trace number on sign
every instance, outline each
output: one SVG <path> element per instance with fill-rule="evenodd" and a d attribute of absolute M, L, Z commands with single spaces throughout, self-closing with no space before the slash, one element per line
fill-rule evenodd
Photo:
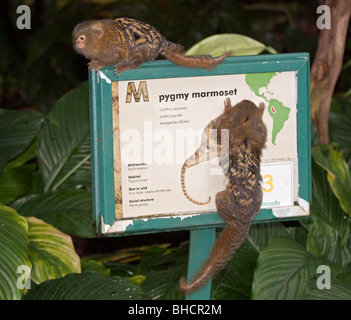
<path fill-rule="evenodd" d="M 263 187 L 263 191 L 266 192 L 271 192 L 273 189 L 273 179 L 272 175 L 268 174 L 267 174 L 263 176 L 264 186 L 268 185 L 268 188 Z M 268 180 L 265 180 L 266 179 Z"/>

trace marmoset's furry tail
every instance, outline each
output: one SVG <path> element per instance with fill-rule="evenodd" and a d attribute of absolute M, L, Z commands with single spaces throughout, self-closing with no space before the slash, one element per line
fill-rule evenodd
<path fill-rule="evenodd" d="M 242 244 L 246 238 L 251 224 L 249 222 L 246 227 L 242 226 L 238 227 L 234 224 L 227 224 L 217 239 L 211 251 L 209 258 L 205 261 L 200 270 L 196 275 L 190 284 L 187 284 L 186 278 L 184 277 L 180 279 L 180 291 L 187 294 L 191 293 L 204 285 L 209 279 L 214 277 L 222 270 L 223 270 L 228 262 L 233 256 L 235 252 Z"/>
<path fill-rule="evenodd" d="M 163 55 L 169 60 L 173 63 L 179 66 L 182 66 L 190 68 L 200 68 L 210 70 L 214 68 L 226 58 L 230 56 L 232 52 L 227 52 L 219 57 L 214 58 L 208 55 L 203 55 L 187 56 L 184 54 L 182 46 L 173 43 L 168 41 L 161 52 L 162 56 Z"/>

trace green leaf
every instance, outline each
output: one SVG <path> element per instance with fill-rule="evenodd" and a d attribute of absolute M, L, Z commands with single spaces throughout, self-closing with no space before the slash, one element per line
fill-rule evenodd
<path fill-rule="evenodd" d="M 251 226 L 249 234 L 244 243 L 234 255 L 233 259 L 228 263 L 225 270 L 222 275 L 213 280 L 213 290 L 211 298 L 217 300 L 227 299 L 234 300 L 246 300 L 251 298 L 252 283 L 257 261 L 259 254 L 265 246 L 268 240 L 272 237 L 290 237 L 290 236 L 287 230 L 282 224 L 278 223 L 268 224 L 256 224 Z"/>
<path fill-rule="evenodd" d="M 26 112 L 0 109 L 0 173 L 7 163 L 25 151 L 31 144 L 38 134 L 44 119 L 44 117 L 41 113 L 33 111 Z"/>
<path fill-rule="evenodd" d="M 256 251 L 259 254 L 266 245 L 270 238 L 275 237 L 284 238 L 289 237 L 289 233 L 287 228 L 283 224 L 279 223 L 267 223 L 263 224 L 253 224 L 251 228 L 248 236 L 246 240 L 250 243 L 250 244 Z"/>
<path fill-rule="evenodd" d="M 344 70 L 350 67 L 351 65 L 351 59 L 350 59 L 343 65 L 342 70 Z"/>
<path fill-rule="evenodd" d="M 40 283 L 50 279 L 60 278 L 70 273 L 80 273 L 80 258 L 76 253 L 70 237 L 52 226 L 39 219 L 32 217 L 28 217 L 27 220 L 29 229 L 28 230 L 29 240 L 30 258 L 32 265 L 31 279 L 36 283 Z"/>
<path fill-rule="evenodd" d="M 351 300 L 351 284 L 337 278 L 341 275 L 334 275 L 336 274 L 331 267 L 330 282 L 330 289 L 325 288 L 323 289 L 319 289 L 316 284 L 319 276 L 324 276 L 324 274 L 319 274 L 311 280 L 311 284 L 306 293 L 303 297 L 303 299 L 308 300 Z"/>
<path fill-rule="evenodd" d="M 312 213 L 310 221 L 302 223 L 308 231 L 306 247 L 308 251 L 317 256 L 322 256 L 334 263 L 343 267 L 349 266 L 351 262 L 351 253 L 348 246 L 351 232 L 351 222 L 340 206 L 338 201 L 330 189 L 327 181 L 326 172 L 314 162 L 312 164 L 312 189 L 313 193 L 312 202 Z"/>
<path fill-rule="evenodd" d="M 4 169 L 4 171 L 6 171 L 12 169 L 17 168 L 24 164 L 28 161 L 34 159 L 36 156 L 36 150 L 39 139 L 37 138 L 22 154 L 13 160 L 8 163 Z"/>
<path fill-rule="evenodd" d="M 146 274 L 146 278 L 143 284 L 143 288 L 150 296 L 152 300 L 161 299 L 175 299 L 179 300 L 184 298 L 184 295 L 178 290 L 179 284 L 179 279 L 186 274 L 186 265 L 184 264 L 183 266 L 175 265 L 163 270 L 152 270 Z"/>
<path fill-rule="evenodd" d="M 110 269 L 106 267 L 101 263 L 97 261 L 93 260 L 89 260 L 87 261 L 81 260 L 81 271 L 84 272 L 93 272 L 91 271 L 97 272 L 103 275 L 104 276 L 109 276 L 111 271 Z"/>
<path fill-rule="evenodd" d="M 138 286 L 123 278 L 118 276 L 113 276 L 107 277 L 103 276 L 99 273 L 91 272 L 87 272 L 80 274 L 70 274 L 63 278 L 55 280 L 49 280 L 30 290 L 24 297 L 25 300 L 137 300 L 148 299 L 148 297 L 144 291 Z"/>
<path fill-rule="evenodd" d="M 60 189 L 64 189 L 81 188 L 85 187 L 89 191 L 91 191 L 91 166 L 90 139 L 90 135 L 88 134 L 79 146 L 77 150 L 77 154 L 73 156 L 72 160 L 67 164 L 67 172 L 66 176 L 61 179 L 62 184 L 60 186 L 58 185 Z"/>
<path fill-rule="evenodd" d="M 49 115 L 49 120 L 44 126 L 41 134 L 37 152 L 39 167 L 45 186 L 45 192 L 58 189 L 64 183 L 69 179 L 90 159 L 89 132 L 89 101 L 88 86 L 85 82 L 61 98 L 54 106 Z"/>
<path fill-rule="evenodd" d="M 137 285 L 141 286 L 145 280 L 146 277 L 143 275 L 134 275 L 136 276 L 126 277 L 126 279 Z"/>
<path fill-rule="evenodd" d="M 90 238 L 94 236 L 93 231 L 92 204 L 91 193 L 84 190 L 70 189 L 53 191 L 43 195 L 33 195 L 21 198 L 11 204 L 21 215 L 28 216 L 33 216 L 43 220 L 48 223 L 53 225 L 62 231 L 83 238 Z"/>
<path fill-rule="evenodd" d="M 208 37 L 199 42 L 190 48 L 186 53 L 188 55 L 192 55 L 209 54 L 213 56 L 221 56 L 224 52 L 231 51 L 233 56 L 249 55 L 253 55 L 258 54 L 265 50 L 276 53 L 274 49 L 267 47 L 263 44 L 249 37 L 238 34 L 221 34 Z"/>
<path fill-rule="evenodd" d="M 169 264 L 177 262 L 181 264 L 186 261 L 188 248 L 184 244 L 176 248 L 164 248 L 156 246 L 150 248 L 145 251 L 142 255 L 139 263 L 134 273 L 140 274 L 144 274 L 152 269 L 161 269 L 168 268 Z"/>
<path fill-rule="evenodd" d="M 247 240 L 244 243 L 235 254 L 233 258 L 227 265 L 224 272 L 215 279 L 213 281 L 213 288 L 215 288 L 211 296 L 211 299 L 218 300 L 249 300 L 251 296 L 251 290 L 254 272 L 257 260 L 259 254 L 256 250 L 256 245 L 253 247 L 251 242 Z"/>
<path fill-rule="evenodd" d="M 27 193 L 31 186 L 32 180 L 32 176 L 34 169 L 35 171 L 36 165 L 34 164 L 32 165 L 24 165 L 20 167 L 4 171 L 0 178 L 0 201 L 4 204 L 8 204 L 18 198 L 18 197 Z"/>
<path fill-rule="evenodd" d="M 115 261 L 109 261 L 104 264 L 107 268 L 111 269 L 111 274 L 123 277 L 127 277 L 135 275 L 135 271 L 137 267 L 133 264 L 129 263 L 122 263 Z"/>
<path fill-rule="evenodd" d="M 4 206 L 0 206 L 0 300 L 21 299 L 24 289 L 23 287 L 17 285 L 17 281 L 21 281 L 22 272 L 17 273 L 17 269 L 22 266 L 31 268 L 31 263 L 28 254 L 28 227 L 26 219 L 20 216 L 14 209 Z"/>
<path fill-rule="evenodd" d="M 127 269 L 117 265 L 114 271 L 120 274 L 127 272 L 133 276 L 133 280 L 143 281 L 142 287 L 149 295 L 153 300 L 158 299 L 184 299 L 184 295 L 178 290 L 180 276 L 186 275 L 188 244 L 183 242 L 180 246 L 172 248 L 152 247 L 143 252 L 139 264 L 133 269 Z M 137 275 L 142 275 L 141 279 L 138 279 Z"/>
<path fill-rule="evenodd" d="M 284 300 L 301 299 L 305 293 L 309 285 L 310 280 L 316 273 L 318 265 L 323 264 L 321 260 L 305 250 L 305 248 L 293 240 L 285 238 L 272 238 L 260 254 L 257 263 L 257 267 L 254 276 L 252 292 L 252 298 L 259 300 Z"/>
<path fill-rule="evenodd" d="M 312 155 L 314 159 L 321 167 L 327 171 L 327 176 L 329 184 L 333 192 L 338 199 L 343 210 L 351 216 L 351 199 L 350 195 L 351 181 L 351 172 L 341 152 L 336 151 L 331 145 L 329 148 L 329 153 L 328 157 L 324 156 L 324 155 L 320 147 L 316 147 L 312 148 Z"/>
<path fill-rule="evenodd" d="M 340 111 L 335 111 L 331 110 L 329 117 L 330 132 L 330 136 L 331 140 L 348 148 L 351 144 L 351 114 L 348 108 L 346 112 Z M 332 103 L 336 103 L 334 99 Z"/>

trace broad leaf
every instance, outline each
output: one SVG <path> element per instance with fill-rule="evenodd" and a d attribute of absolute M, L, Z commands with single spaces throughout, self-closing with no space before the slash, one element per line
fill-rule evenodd
<path fill-rule="evenodd" d="M 17 168 L 12 169 L 4 171 L 0 178 L 0 202 L 4 204 L 8 204 L 18 198 L 18 197 L 27 193 L 31 186 L 32 180 L 32 174 L 35 169 L 36 165 L 24 165 Z"/>
<path fill-rule="evenodd" d="M 183 299 L 184 295 L 178 290 L 179 284 L 179 279 L 186 274 L 188 247 L 188 243 L 184 243 L 177 247 L 171 248 L 153 247 L 145 251 L 142 256 L 139 264 L 134 271 L 136 273 L 146 274 L 145 280 L 143 281 L 142 288 L 149 294 L 152 299 Z"/>
<path fill-rule="evenodd" d="M 351 232 L 351 224 L 349 218 L 341 208 L 339 202 L 333 194 L 329 187 L 325 171 L 313 162 L 312 165 L 313 173 L 312 178 L 312 187 L 313 193 L 312 204 L 313 202 L 311 220 L 302 224 L 309 230 L 308 235 L 306 247 L 308 251 L 317 256 L 322 256 L 338 265 L 345 267 L 349 266 L 351 262 L 351 253 L 348 246 Z"/>
<path fill-rule="evenodd" d="M 267 50 L 273 53 L 277 53 L 273 48 L 267 47 L 263 44 L 249 37 L 238 34 L 221 34 L 219 35 L 214 35 L 204 39 L 193 46 L 185 53 L 188 55 L 192 55 L 209 54 L 216 57 L 222 55 L 224 52 L 231 51 L 233 56 L 249 55 L 253 55 L 258 54 L 265 50 Z"/>
<path fill-rule="evenodd" d="M 135 269 L 137 268 L 134 264 L 128 263 L 123 263 L 115 261 L 110 261 L 104 264 L 107 268 L 111 269 L 111 274 L 119 276 L 126 277 L 134 276 L 135 274 Z"/>
<path fill-rule="evenodd" d="M 272 238 L 267 245 L 262 251 L 258 259 L 253 281 L 252 298 L 259 300 L 269 300 L 274 299 L 282 300 L 301 299 L 306 292 L 311 279 L 316 273 L 317 267 L 321 264 L 323 264 L 321 260 L 305 250 L 303 246 L 292 240 L 284 238 Z"/>
<path fill-rule="evenodd" d="M 8 163 L 4 169 L 4 171 L 5 171 L 20 167 L 28 161 L 32 159 L 36 158 L 36 149 L 39 139 L 37 138 L 21 155 L 17 157 L 13 160 Z"/>
<path fill-rule="evenodd" d="M 351 102 L 351 98 L 348 98 L 348 103 L 343 102 L 333 97 L 332 105 L 332 110 L 330 112 L 329 117 L 330 135 L 330 139 L 334 142 L 343 147 L 343 149 L 350 149 L 351 143 L 351 114 L 349 106 Z M 342 111 L 337 111 L 333 109 L 338 109 L 338 103 L 345 104 Z"/>
<path fill-rule="evenodd" d="M 338 276 L 335 276 L 336 272 L 332 269 L 331 270 L 330 275 L 321 274 L 315 277 L 311 280 L 311 284 L 303 298 L 307 300 L 351 300 L 351 285 L 343 280 L 338 279 Z M 330 288 L 318 288 L 316 284 L 318 280 L 318 277 L 326 277 L 330 276 Z M 323 282 L 327 281 L 322 278 Z"/>
<path fill-rule="evenodd" d="M 81 272 L 95 272 L 99 273 L 104 276 L 109 276 L 111 271 L 111 270 L 101 263 L 97 261 L 93 260 L 87 260 L 89 261 L 81 260 Z"/>
<path fill-rule="evenodd" d="M 172 263 L 182 264 L 182 263 L 186 262 L 188 249 L 184 244 L 180 246 L 175 248 L 165 248 L 157 246 L 152 247 L 146 250 L 142 255 L 139 263 L 135 271 L 136 273 L 143 274 L 148 271 L 154 269 L 163 269 L 168 266 Z"/>
<path fill-rule="evenodd" d="M 43 128 L 38 147 L 37 153 L 40 171 L 45 185 L 45 192 L 58 189 L 64 183 L 74 175 L 90 158 L 90 148 L 87 142 L 89 138 L 89 102 L 88 87 L 86 82 L 74 89 L 61 98 L 54 106 L 49 115 L 49 120 Z"/>
<path fill-rule="evenodd" d="M 329 154 L 327 158 L 319 147 L 314 147 L 312 150 L 312 155 L 315 161 L 328 172 L 327 176 L 329 184 L 335 195 L 339 200 L 342 208 L 347 213 L 351 216 L 351 199 L 350 195 L 351 179 L 351 171 L 343 157 L 342 153 L 337 151 L 331 146 L 329 148 Z"/>
<path fill-rule="evenodd" d="M 28 254 L 28 227 L 26 219 L 20 216 L 14 209 L 4 206 L 0 206 L 0 300 L 19 299 L 21 298 L 24 290 L 25 277 L 27 277 L 26 270 L 30 271 L 31 265 Z"/>
<path fill-rule="evenodd" d="M 251 228 L 248 236 L 246 240 L 257 252 L 259 254 L 266 245 L 270 238 L 275 237 L 283 238 L 290 237 L 288 230 L 283 224 L 279 223 L 266 223 L 264 224 L 253 224 Z"/>
<path fill-rule="evenodd" d="M 77 152 L 69 163 L 66 164 L 67 172 L 66 176 L 61 179 L 62 183 L 59 187 L 62 189 L 85 188 L 89 191 L 91 191 L 91 155 L 90 140 L 90 136 L 91 135 L 87 134 L 84 139 L 78 147 Z"/>
<path fill-rule="evenodd" d="M 257 260 L 259 254 L 256 249 L 256 245 L 253 247 L 251 242 L 247 240 L 244 243 L 234 255 L 233 259 L 228 263 L 224 271 L 219 274 L 213 281 L 213 285 L 214 291 L 212 292 L 211 299 L 220 300 L 249 300 L 251 296 L 251 290 L 254 272 Z"/>
<path fill-rule="evenodd" d="M 117 276 L 103 276 L 99 273 L 91 272 L 86 272 L 81 274 L 70 274 L 63 278 L 55 280 L 49 280 L 30 290 L 23 298 L 27 300 L 137 300 L 148 299 L 148 297 L 140 287 L 121 277 Z"/>
<path fill-rule="evenodd" d="M 31 279 L 36 283 L 40 283 L 50 279 L 60 278 L 70 273 L 80 273 L 80 258 L 76 253 L 70 237 L 52 226 L 34 217 L 31 217 L 27 219 L 29 229 L 28 230 L 29 242 L 30 258 L 32 265 Z"/>
<path fill-rule="evenodd" d="M 272 237 L 291 237 L 285 227 L 279 223 L 270 224 L 266 224 L 258 224 L 252 225 L 249 234 L 244 243 L 234 255 L 232 259 L 228 264 L 223 272 L 215 280 L 214 278 L 212 287 L 216 289 L 212 293 L 211 299 L 221 300 L 224 299 L 237 300 L 250 299 L 251 295 L 252 283 L 257 261 L 259 254 L 265 246 L 268 240 Z"/>
<path fill-rule="evenodd" d="M 14 207 L 21 214 L 25 216 L 33 216 L 43 220 L 48 223 L 53 225 L 57 228 L 66 233 L 85 238 L 89 238 L 93 237 L 93 230 L 92 207 L 91 193 L 84 190 L 69 189 L 65 190 L 53 191 L 43 195 L 32 195 L 19 199 L 10 206 Z"/>
<path fill-rule="evenodd" d="M 27 112 L 0 109 L 0 173 L 7 163 L 25 151 L 31 144 L 39 133 L 44 117 L 41 113 L 32 111 Z"/>
<path fill-rule="evenodd" d="M 179 279 L 186 274 L 186 266 L 185 264 L 182 266 L 172 266 L 166 269 L 162 270 L 153 270 L 147 273 L 146 278 L 142 286 L 145 291 L 150 295 L 152 299 L 162 299 L 160 300 L 169 299 L 183 299 L 184 295 L 178 290 L 179 284 Z"/>

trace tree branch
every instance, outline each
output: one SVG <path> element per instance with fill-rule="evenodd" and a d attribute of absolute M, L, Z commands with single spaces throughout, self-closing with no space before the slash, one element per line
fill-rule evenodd
<path fill-rule="evenodd" d="M 324 144 L 329 144 L 329 134 L 328 123 L 330 107 L 335 86 L 338 78 L 341 71 L 343 60 L 347 30 L 350 18 L 351 10 L 351 0 L 326 0 L 326 5 L 329 6 L 331 14 L 331 29 L 325 29 L 321 30 L 316 55 L 311 70 L 311 115 L 312 121 L 318 132 L 320 142 Z"/>

